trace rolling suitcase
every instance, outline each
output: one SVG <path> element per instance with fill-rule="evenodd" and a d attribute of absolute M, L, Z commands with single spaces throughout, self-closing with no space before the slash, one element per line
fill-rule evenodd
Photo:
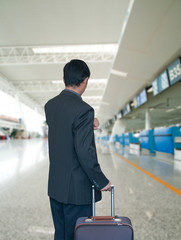
<path fill-rule="evenodd" d="M 133 228 L 130 219 L 126 217 L 122 217 L 114 216 L 114 186 L 111 186 L 111 216 L 95 216 L 95 190 L 93 185 L 92 190 L 92 207 L 93 211 L 92 213 L 93 217 L 82 217 L 77 219 L 74 235 L 74 240 L 132 240 L 134 239 Z"/>

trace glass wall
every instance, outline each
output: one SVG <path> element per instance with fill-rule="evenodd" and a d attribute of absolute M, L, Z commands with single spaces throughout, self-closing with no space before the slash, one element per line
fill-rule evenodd
<path fill-rule="evenodd" d="M 0 90 L 0 118 L 5 117 L 9 117 L 17 119 L 17 120 L 22 119 L 24 126 L 26 131 L 31 132 L 35 132 L 43 136 L 43 129 L 42 131 L 43 124 L 45 120 L 44 116 L 40 115 L 36 110 L 29 107 L 23 103 L 19 102 L 16 98 L 11 96 L 4 92 Z"/>

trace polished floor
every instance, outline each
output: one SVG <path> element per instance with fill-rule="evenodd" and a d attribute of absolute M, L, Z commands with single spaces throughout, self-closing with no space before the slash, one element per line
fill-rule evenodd
<path fill-rule="evenodd" d="M 181 240 L 181 196 L 167 187 L 146 174 L 124 160 L 125 158 L 144 169 L 175 188 L 181 191 L 181 161 L 166 161 L 153 156 L 135 154 L 127 149 L 116 148 L 113 146 L 108 149 L 104 149 L 98 145 L 97 151 L 100 163 L 103 171 L 115 186 L 115 195 L 116 215 L 127 216 L 131 218 L 135 233 L 135 240 Z M 47 194 L 48 156 L 47 141 L 35 139 L 33 140 L 0 141 L 0 240 L 49 240 L 53 239 L 53 228 L 48 199 Z M 96 205 L 96 215 L 110 215 L 110 194 L 107 192 L 103 194 L 103 200 Z"/>

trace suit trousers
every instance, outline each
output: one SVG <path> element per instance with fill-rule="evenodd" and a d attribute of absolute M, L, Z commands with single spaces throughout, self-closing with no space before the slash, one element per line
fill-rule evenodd
<path fill-rule="evenodd" d="M 50 199 L 50 203 L 53 221 L 55 230 L 54 239 L 55 240 L 73 240 L 74 238 L 74 230 L 76 222 L 76 221 L 79 217 L 90 216 L 92 215 L 92 206 L 91 204 L 87 205 L 81 205 L 67 204 L 61 203 L 51 198 Z"/>

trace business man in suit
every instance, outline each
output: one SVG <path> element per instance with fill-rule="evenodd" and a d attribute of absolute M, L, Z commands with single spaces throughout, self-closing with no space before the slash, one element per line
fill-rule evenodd
<path fill-rule="evenodd" d="M 57 96 L 47 102 L 45 108 L 46 119 L 49 129 L 48 137 L 50 165 L 49 170 L 48 193 L 50 200 L 52 215 L 55 229 L 54 240 L 73 240 L 74 229 L 77 218 L 83 216 L 91 216 L 92 212 L 91 199 L 91 186 L 94 185 L 96 189 L 96 201 L 101 200 L 101 191 L 111 190 L 111 183 L 105 176 L 101 170 L 97 157 L 93 130 L 94 112 L 93 108 L 82 100 L 81 96 L 85 90 L 90 76 L 90 71 L 86 63 L 80 60 L 72 60 L 64 66 L 64 77 L 65 89 Z"/>

